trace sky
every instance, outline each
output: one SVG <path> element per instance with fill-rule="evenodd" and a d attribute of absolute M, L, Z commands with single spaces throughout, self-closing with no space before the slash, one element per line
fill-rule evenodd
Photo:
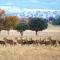
<path fill-rule="evenodd" d="M 0 0 L 0 6 L 15 6 L 21 8 L 26 8 L 39 9 L 51 9 L 60 10 L 60 0 Z"/>

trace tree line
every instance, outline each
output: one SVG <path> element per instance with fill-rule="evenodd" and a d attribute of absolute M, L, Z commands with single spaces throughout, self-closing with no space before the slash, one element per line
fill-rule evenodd
<path fill-rule="evenodd" d="M 0 30 L 8 30 L 13 29 L 17 30 L 21 32 L 28 29 L 33 30 L 35 30 L 37 34 L 37 31 L 42 31 L 42 30 L 47 28 L 48 26 L 48 22 L 50 22 L 55 25 L 60 25 L 60 16 L 56 18 L 51 17 L 48 19 L 33 17 L 35 18 L 30 18 L 29 17 L 28 22 L 23 22 L 25 21 L 21 22 L 21 20 L 16 16 L 6 16 L 2 18 L 1 19 L 2 16 L 0 14 Z M 24 19 L 25 19 L 25 18 L 24 17 Z"/>
<path fill-rule="evenodd" d="M 13 29 L 17 30 L 21 32 L 28 29 L 33 30 L 37 31 L 36 32 L 40 30 L 42 31 L 42 30 L 47 28 L 48 24 L 47 21 L 41 18 L 31 18 L 28 23 L 20 22 L 17 16 L 6 16 L 5 18 L 1 20 L 0 18 L 0 30 L 8 30 Z"/>

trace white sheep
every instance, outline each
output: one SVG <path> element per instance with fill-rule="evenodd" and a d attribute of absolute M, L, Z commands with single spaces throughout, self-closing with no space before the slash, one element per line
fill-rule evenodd
<path fill-rule="evenodd" d="M 16 30 L 10 30 L 9 32 L 9 36 L 18 37 L 22 36 L 21 35 L 21 33 Z"/>
<path fill-rule="evenodd" d="M 36 36 L 36 32 L 31 30 L 25 30 L 23 33 L 23 37 L 26 37 L 28 41 L 29 40 L 31 39 L 29 38 L 32 38 Z"/>
<path fill-rule="evenodd" d="M 6 30 L 1 30 L 0 32 L 0 36 L 3 37 L 7 37 L 8 35 L 8 31 Z"/>
<path fill-rule="evenodd" d="M 56 31 L 50 30 L 49 31 L 45 30 L 43 31 L 39 31 L 37 32 L 37 36 L 41 37 L 42 38 L 51 36 L 53 39 L 59 39 L 56 37 L 59 37 L 60 35 L 59 36 L 60 31 Z"/>

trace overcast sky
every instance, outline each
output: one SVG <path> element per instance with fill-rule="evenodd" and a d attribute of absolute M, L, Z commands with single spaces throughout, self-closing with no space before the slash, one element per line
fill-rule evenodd
<path fill-rule="evenodd" d="M 0 0 L 0 6 L 15 6 L 21 8 L 34 8 L 39 9 L 37 8 L 42 9 L 55 9 L 60 10 L 60 0 Z"/>

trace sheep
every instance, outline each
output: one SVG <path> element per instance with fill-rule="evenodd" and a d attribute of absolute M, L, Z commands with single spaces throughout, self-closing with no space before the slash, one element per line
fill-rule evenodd
<path fill-rule="evenodd" d="M 15 38 L 11 37 L 13 38 L 9 37 L 7 37 L 3 39 L 7 42 L 5 43 L 11 45 L 16 45 L 17 44 L 17 40 L 16 42 Z"/>
<path fill-rule="evenodd" d="M 21 37 L 21 33 L 16 30 L 10 30 L 9 32 L 9 36 L 17 37 Z"/>
<path fill-rule="evenodd" d="M 23 36 L 31 36 L 32 32 L 32 30 L 27 30 L 23 31 Z"/>
<path fill-rule="evenodd" d="M 38 31 L 37 34 L 37 36 L 41 38 L 42 41 L 47 35 L 46 34 L 46 33 L 47 32 Z"/>
<path fill-rule="evenodd" d="M 0 32 L 0 36 L 3 37 L 7 37 L 8 35 L 8 31 L 6 30 L 1 30 Z"/>
<path fill-rule="evenodd" d="M 2 39 L 0 39 L 0 44 L 4 46 L 5 44 L 6 46 L 6 42 Z"/>
<path fill-rule="evenodd" d="M 0 44 L 4 46 L 5 44 L 6 46 L 6 41 L 5 43 L 4 38 L 0 38 Z"/>
<path fill-rule="evenodd" d="M 26 37 L 28 41 L 29 40 L 31 40 L 29 39 L 34 37 L 35 39 L 36 35 L 36 32 L 31 30 L 25 30 L 23 33 L 23 37 Z"/>
<path fill-rule="evenodd" d="M 50 40 L 51 45 L 53 45 L 53 46 L 57 44 L 57 40 L 56 39 L 52 39 L 51 35 L 48 39 Z"/>
<path fill-rule="evenodd" d="M 51 39 L 50 41 L 49 37 L 45 37 L 45 45 L 50 45 L 51 43 Z"/>
<path fill-rule="evenodd" d="M 22 42 L 22 38 L 21 37 L 19 38 L 16 37 L 15 39 L 16 39 L 18 44 L 21 44 Z"/>
<path fill-rule="evenodd" d="M 45 37 L 44 39 L 39 41 L 39 44 L 42 45 L 44 44 L 45 46 Z"/>
<path fill-rule="evenodd" d="M 31 37 L 29 41 L 28 39 L 26 42 L 26 44 L 31 45 L 31 44 L 35 44 L 35 42 Z"/>
<path fill-rule="evenodd" d="M 37 40 L 36 32 L 34 31 L 33 30 L 31 36 L 33 37 L 30 37 L 34 40 Z"/>
<path fill-rule="evenodd" d="M 5 41 L 0 40 L 0 44 L 4 46 L 6 44 Z"/>

